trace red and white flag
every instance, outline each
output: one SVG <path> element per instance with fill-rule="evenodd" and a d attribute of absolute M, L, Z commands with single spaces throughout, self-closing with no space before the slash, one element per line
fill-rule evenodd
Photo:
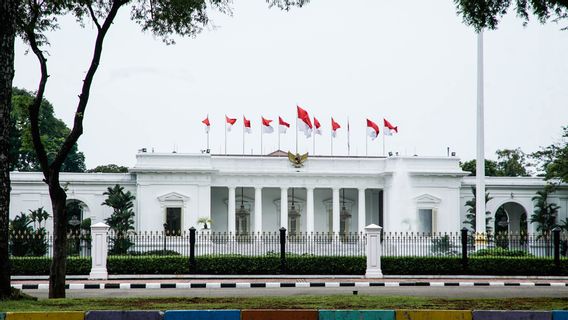
<path fill-rule="evenodd" d="M 299 121 L 298 122 L 298 127 L 297 129 L 305 134 L 306 138 L 312 137 L 311 136 L 312 130 L 313 128 L 308 112 L 299 106 L 297 106 L 297 116 Z"/>
<path fill-rule="evenodd" d="M 226 117 L 226 131 L 230 132 L 232 128 L 232 126 L 236 123 L 237 119 L 235 118 L 229 118 L 227 115 Z"/>
<path fill-rule="evenodd" d="M 314 117 L 314 134 L 322 135 L 321 126 L 320 122 Z"/>
<path fill-rule="evenodd" d="M 262 133 L 272 133 L 274 132 L 274 128 L 273 128 L 270 123 L 274 120 L 265 119 L 264 117 L 261 117 L 262 121 Z"/>
<path fill-rule="evenodd" d="M 377 138 L 380 130 L 379 129 L 378 125 L 374 122 L 368 119 L 367 120 L 367 133 L 369 137 L 373 140 Z"/>
<path fill-rule="evenodd" d="M 202 119 L 202 123 L 206 126 L 204 128 L 206 133 L 209 133 L 210 129 L 210 122 L 208 116 L 207 114 L 207 116 L 203 121 Z"/>
<path fill-rule="evenodd" d="M 290 129 L 290 124 L 285 121 L 280 117 L 279 118 L 279 133 L 284 133 L 284 135 L 289 127 Z"/>
<path fill-rule="evenodd" d="M 332 117 L 331 120 L 331 125 L 332 129 L 331 134 L 333 138 L 335 138 L 337 133 L 337 129 L 341 128 L 341 127 Z"/>
<path fill-rule="evenodd" d="M 385 119 L 384 120 L 384 130 L 383 134 L 386 135 L 391 136 L 395 133 L 398 133 L 398 126 L 393 126 L 390 122 Z"/>
<path fill-rule="evenodd" d="M 243 117 L 244 131 L 249 134 L 252 133 L 251 127 L 251 123 L 249 119 L 248 121 L 244 115 Z"/>

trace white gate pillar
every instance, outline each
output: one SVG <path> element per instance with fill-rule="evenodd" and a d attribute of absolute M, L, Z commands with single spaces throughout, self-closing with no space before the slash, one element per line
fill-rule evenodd
<path fill-rule="evenodd" d="M 104 280 L 108 279 L 107 265 L 108 245 L 107 241 L 107 237 L 109 226 L 101 222 L 91 226 L 91 249 L 92 267 L 89 275 L 89 279 L 93 279 Z"/>
<path fill-rule="evenodd" d="M 383 276 L 381 268 L 381 244 L 380 239 L 382 227 L 372 224 L 365 227 L 366 243 L 366 256 L 367 266 L 365 276 L 367 278 L 382 278 Z"/>

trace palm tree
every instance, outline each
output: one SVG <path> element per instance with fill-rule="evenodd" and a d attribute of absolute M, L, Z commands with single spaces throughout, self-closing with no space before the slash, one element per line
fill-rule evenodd
<path fill-rule="evenodd" d="M 113 208 L 113 212 L 109 218 L 105 219 L 105 221 L 114 232 L 116 236 L 112 240 L 112 246 L 111 253 L 120 254 L 127 253 L 128 249 L 134 244 L 127 236 L 128 232 L 134 229 L 134 220 L 133 201 L 135 197 L 130 191 L 124 192 L 124 187 L 117 184 L 113 187 L 108 187 L 106 192 L 102 193 L 108 197 L 102 204 Z"/>
<path fill-rule="evenodd" d="M 555 190 L 549 184 L 542 190 L 537 191 L 537 195 L 532 198 L 532 200 L 535 204 L 534 212 L 530 218 L 530 223 L 537 223 L 536 230 L 539 234 L 537 238 L 538 239 L 544 238 L 546 246 L 546 252 L 549 256 L 551 247 L 550 244 L 550 237 L 552 233 L 552 230 L 558 226 L 556 222 L 558 211 L 560 207 L 554 203 L 549 203 L 548 196 Z"/>
<path fill-rule="evenodd" d="M 475 233 L 476 227 L 476 188 L 472 187 L 471 189 L 474 197 L 466 202 L 465 206 L 468 207 L 466 216 L 466 220 L 464 220 L 462 224 L 469 225 L 472 233 Z M 492 231 L 491 223 L 492 219 L 490 210 L 485 212 L 486 217 L 485 219 L 486 223 L 486 227 L 487 233 L 491 233 Z M 485 197 L 485 203 L 492 199 L 487 191 Z"/>

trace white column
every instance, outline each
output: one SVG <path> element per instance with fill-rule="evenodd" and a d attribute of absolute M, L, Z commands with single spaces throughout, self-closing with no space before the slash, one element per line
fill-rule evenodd
<path fill-rule="evenodd" d="M 231 186 L 231 187 L 227 188 L 229 189 L 228 206 L 228 218 L 227 231 L 234 234 L 236 231 L 236 197 L 235 192 L 236 188 Z"/>
<path fill-rule="evenodd" d="M 358 232 L 363 232 L 366 225 L 366 209 L 365 188 L 359 188 L 358 191 Z"/>
<path fill-rule="evenodd" d="M 282 187 L 281 190 L 281 202 L 280 223 L 280 227 L 288 228 L 288 188 L 286 187 Z"/>
<path fill-rule="evenodd" d="M 101 222 L 91 226 L 91 242 L 92 246 L 91 249 L 92 267 L 89 275 L 89 279 L 93 279 L 104 280 L 108 279 L 108 274 L 106 265 L 107 263 L 108 248 L 107 237 L 109 226 Z"/>
<path fill-rule="evenodd" d="M 306 189 L 307 194 L 306 213 L 307 211 L 306 222 L 306 231 L 309 233 L 314 232 L 314 188 L 310 187 Z"/>
<path fill-rule="evenodd" d="M 255 187 L 255 205 L 254 230 L 257 234 L 258 233 L 262 232 L 262 187 Z"/>
<path fill-rule="evenodd" d="M 485 208 L 485 179 L 484 132 L 484 96 L 483 53 L 483 32 L 479 32 L 477 40 L 477 144 L 476 167 L 476 233 L 486 233 Z"/>
<path fill-rule="evenodd" d="M 340 203 L 339 188 L 333 188 L 332 195 L 332 231 L 337 234 L 340 232 Z"/>
<path fill-rule="evenodd" d="M 365 276 L 367 278 L 382 278 L 383 276 L 381 268 L 381 246 L 380 239 L 381 227 L 374 224 L 365 227 L 365 234 L 367 238 L 366 244 L 366 248 L 367 266 Z"/>

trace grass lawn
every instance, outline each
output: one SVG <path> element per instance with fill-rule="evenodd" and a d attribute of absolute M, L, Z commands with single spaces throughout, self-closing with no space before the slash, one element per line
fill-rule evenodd
<path fill-rule="evenodd" d="M 331 309 L 438 309 L 463 310 L 568 310 L 568 298 L 514 298 L 492 299 L 448 299 L 417 297 L 394 297 L 354 295 L 341 296 L 335 295 L 333 296 L 298 296 L 276 297 L 239 297 L 221 298 L 217 297 L 197 298 L 122 298 L 58 299 L 33 301 L 29 300 L 7 301 L 0 301 L 0 311 L 75 311 L 98 310 L 161 310 L 192 309 Z"/>

